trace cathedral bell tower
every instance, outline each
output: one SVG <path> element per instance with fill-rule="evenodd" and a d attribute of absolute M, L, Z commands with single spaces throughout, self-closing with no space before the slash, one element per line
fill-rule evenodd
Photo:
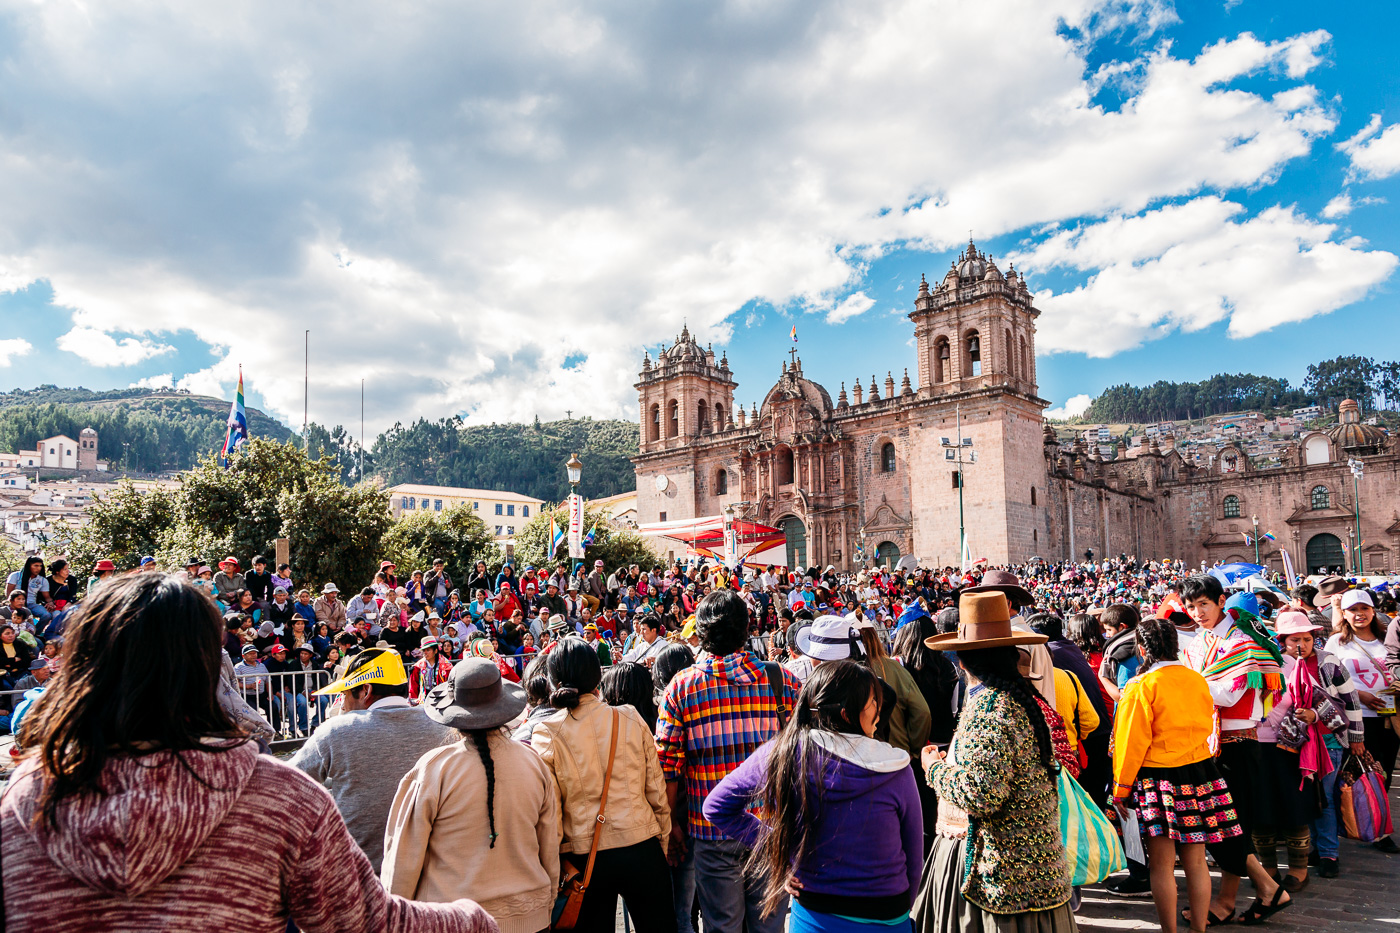
<path fill-rule="evenodd" d="M 1039 315 L 1023 278 L 1012 267 L 1004 277 L 992 260 L 970 242 L 941 282 L 931 288 L 926 280 L 921 281 L 914 311 L 910 315 L 915 327 L 921 397 L 939 397 L 999 386 L 1032 398 L 1036 397 L 1035 352 L 1035 320 Z"/>
<path fill-rule="evenodd" d="M 662 349 L 655 363 L 646 353 L 638 381 L 634 386 L 638 390 L 641 428 L 640 451 L 646 453 L 683 446 L 692 438 L 721 431 L 733 425 L 733 393 L 738 384 L 732 379 L 726 355 L 717 362 L 711 348 L 699 348 L 686 327 L 671 347 Z"/>

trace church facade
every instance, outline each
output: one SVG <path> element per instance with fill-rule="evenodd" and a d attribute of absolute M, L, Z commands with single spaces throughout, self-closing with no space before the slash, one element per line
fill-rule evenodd
<path fill-rule="evenodd" d="M 917 359 L 916 372 L 841 385 L 836 396 L 808 377 L 795 351 L 775 383 L 749 411 L 735 405 L 736 381 L 725 357 L 699 345 L 686 329 L 654 359 L 647 353 L 637 383 L 641 435 L 636 458 L 637 521 L 647 523 L 718 515 L 733 506 L 735 514 L 784 529 L 789 566 L 892 564 L 908 554 L 933 567 L 961 563 L 961 530 L 965 528 L 969 555 L 995 564 L 1113 553 L 1201 560 L 1253 559 L 1253 518 L 1276 537 L 1261 548 L 1261 560 L 1281 568 L 1281 549 L 1289 548 L 1298 571 L 1335 564 L 1339 549 L 1351 567 L 1346 524 L 1355 512 L 1346 460 L 1364 459 L 1361 548 L 1373 551 L 1366 568 L 1395 567 L 1400 548 L 1400 515 L 1381 515 L 1400 492 L 1400 461 L 1379 429 L 1361 424 L 1353 409 L 1331 433 L 1307 435 L 1279 469 L 1253 470 L 1241 448 L 1227 448 L 1203 464 L 1152 444 L 1119 459 L 1105 459 L 1079 442 L 1063 448 L 1042 416 L 1048 403 L 1037 395 L 1034 298 L 1013 266 L 1004 273 L 971 242 L 936 286 L 921 280 L 911 318 Z"/>

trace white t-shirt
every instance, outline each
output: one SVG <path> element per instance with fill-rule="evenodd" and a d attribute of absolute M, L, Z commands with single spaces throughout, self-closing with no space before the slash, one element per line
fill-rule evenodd
<path fill-rule="evenodd" d="M 1385 659 L 1385 647 L 1381 640 L 1364 640 L 1355 636 L 1346 644 L 1342 643 L 1339 635 L 1334 634 L 1326 642 L 1325 649 L 1345 665 L 1357 689 L 1373 694 L 1389 701 L 1393 711 L 1395 706 L 1394 694 L 1384 694 L 1380 692 L 1386 684 L 1384 673 Z M 1362 712 L 1363 718 L 1375 718 L 1379 713 L 1363 704 Z"/>
<path fill-rule="evenodd" d="M 38 593 L 49 593 L 49 585 L 47 579 L 42 575 L 35 575 L 28 580 L 28 591 L 26 595 L 26 605 L 32 607 L 38 604 Z M 17 570 L 9 574 L 7 582 L 17 588 L 20 584 L 22 571 Z"/>

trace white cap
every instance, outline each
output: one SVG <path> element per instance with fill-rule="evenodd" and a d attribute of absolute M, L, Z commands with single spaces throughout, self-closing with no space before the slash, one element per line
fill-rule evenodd
<path fill-rule="evenodd" d="M 1365 605 L 1374 608 L 1374 603 L 1369 593 L 1361 589 L 1352 589 L 1343 594 L 1341 600 L 1341 608 L 1344 610 L 1357 605 Z"/>

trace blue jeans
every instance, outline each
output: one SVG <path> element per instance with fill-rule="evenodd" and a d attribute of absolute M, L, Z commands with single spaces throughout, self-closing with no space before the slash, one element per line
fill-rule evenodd
<path fill-rule="evenodd" d="M 443 597 L 444 598 L 433 598 L 433 607 L 440 615 L 444 614 L 446 610 L 447 598 Z"/>
<path fill-rule="evenodd" d="M 53 614 L 43 604 L 37 603 L 31 603 L 26 606 L 33 615 L 35 619 L 47 625 L 52 618 Z"/>
<path fill-rule="evenodd" d="M 307 697 L 303 694 L 286 691 L 273 699 L 274 709 L 280 719 L 283 711 L 287 711 L 287 718 L 291 718 L 291 710 L 295 707 L 296 713 L 297 725 L 302 733 L 308 732 L 308 710 Z"/>
<path fill-rule="evenodd" d="M 693 840 L 687 839 L 686 853 L 680 865 L 670 867 L 673 898 L 675 909 L 677 933 L 696 933 L 692 923 L 691 915 L 696 893 L 695 847 Z M 679 809 L 679 815 L 672 815 L 676 819 L 686 819 L 685 809 Z"/>
<path fill-rule="evenodd" d="M 1338 770 L 1345 754 L 1343 750 L 1328 747 L 1328 752 L 1334 769 L 1321 780 L 1324 797 L 1324 808 L 1311 825 L 1312 832 L 1319 858 L 1337 859 L 1339 850 L 1336 787 L 1339 774 Z"/>

